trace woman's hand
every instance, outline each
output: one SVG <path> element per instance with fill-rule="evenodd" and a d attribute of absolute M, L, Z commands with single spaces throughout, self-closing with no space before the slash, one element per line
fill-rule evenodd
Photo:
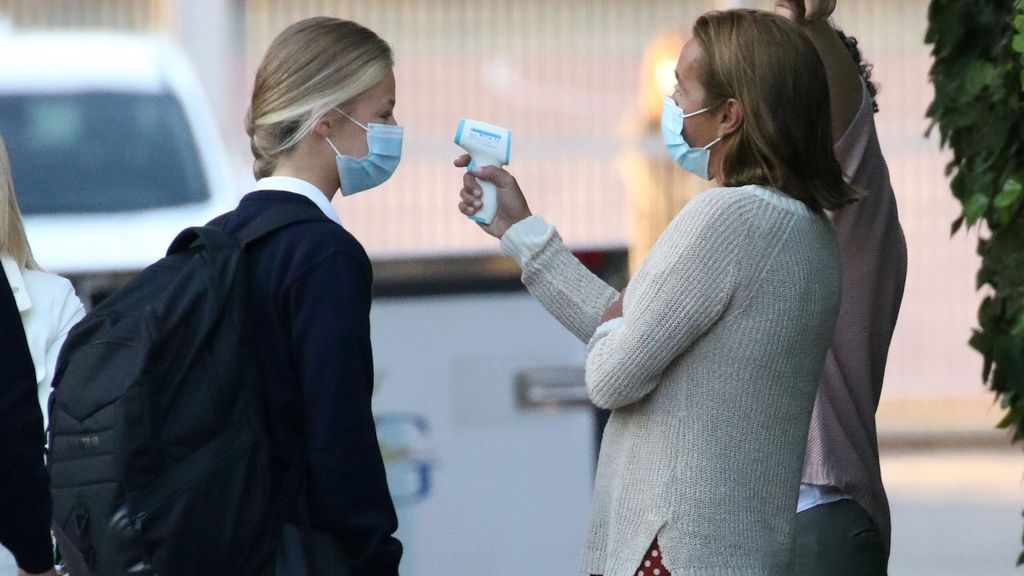
<path fill-rule="evenodd" d="M 799 23 L 804 21 L 809 22 L 825 19 L 831 16 L 836 7 L 837 0 L 776 0 L 775 4 L 777 13 Z"/>
<path fill-rule="evenodd" d="M 463 175 L 463 187 L 460 194 L 459 211 L 466 215 L 471 215 L 482 206 L 481 198 L 482 192 L 476 179 L 486 180 L 495 184 L 498 207 L 494 218 L 489 225 L 478 223 L 485 232 L 500 239 L 511 226 L 532 215 L 526 200 L 515 178 L 505 170 L 494 166 L 476 167 Z M 470 155 L 464 154 L 455 159 L 454 165 L 459 168 L 464 168 L 470 164 Z"/>
<path fill-rule="evenodd" d="M 617 299 L 611 304 L 604 314 L 601 320 L 602 324 L 610 320 L 617 318 L 621 318 L 623 314 L 622 305 L 626 289 L 624 288 Z"/>

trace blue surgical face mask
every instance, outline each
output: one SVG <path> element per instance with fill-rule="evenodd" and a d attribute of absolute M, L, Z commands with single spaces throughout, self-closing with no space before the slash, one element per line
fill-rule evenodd
<path fill-rule="evenodd" d="M 343 195 L 347 196 L 376 187 L 390 178 L 400 162 L 404 131 L 402 126 L 376 123 L 362 124 L 340 110 L 333 108 L 367 132 L 368 154 L 360 159 L 341 154 L 330 139 L 325 138 L 337 156 L 336 160 L 340 181 L 340 188 Z"/>
<path fill-rule="evenodd" d="M 670 96 L 665 96 L 662 114 L 662 125 L 663 139 L 670 154 L 676 163 L 692 173 L 709 181 L 708 169 L 711 147 L 723 138 L 717 138 L 705 146 L 695 148 L 690 146 L 683 135 L 684 119 L 709 111 L 708 107 L 686 114 L 674 101 Z"/>

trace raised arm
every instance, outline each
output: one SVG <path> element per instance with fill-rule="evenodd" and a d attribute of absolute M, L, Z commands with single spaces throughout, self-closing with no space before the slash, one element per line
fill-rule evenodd
<path fill-rule="evenodd" d="M 814 44 L 826 68 L 832 113 L 833 138 L 836 142 L 845 134 L 859 111 L 863 96 L 863 87 L 858 66 L 828 19 L 836 7 L 836 0 L 777 0 L 775 4 L 777 13 L 786 16 L 800 25 Z"/>

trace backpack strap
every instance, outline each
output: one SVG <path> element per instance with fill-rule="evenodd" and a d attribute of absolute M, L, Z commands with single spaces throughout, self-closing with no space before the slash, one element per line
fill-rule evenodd
<path fill-rule="evenodd" d="M 233 210 L 222 214 L 216 217 L 207 223 L 206 226 L 221 229 L 223 230 L 234 211 Z"/>
<path fill-rule="evenodd" d="M 236 235 L 237 240 L 242 244 L 243 248 L 255 241 L 281 228 L 300 222 L 322 220 L 328 220 L 327 216 L 316 206 L 306 202 L 300 203 L 289 203 L 276 206 L 259 215 Z"/>
<path fill-rule="evenodd" d="M 317 206 L 303 202 L 279 205 L 259 215 L 236 235 L 237 241 L 242 244 L 243 249 L 252 243 L 282 228 L 299 222 L 323 220 L 330 221 L 327 217 Z M 299 453 L 289 456 L 289 465 L 274 507 L 274 524 L 279 527 L 286 521 L 301 500 L 301 495 L 304 491 L 306 460 L 303 454 Z"/>
<path fill-rule="evenodd" d="M 321 210 L 314 205 L 303 202 L 282 204 L 269 209 L 259 215 L 233 237 L 223 230 L 233 212 L 228 212 L 217 217 L 204 226 L 191 227 L 184 230 L 174 239 L 167 252 L 167 256 L 180 252 L 186 251 L 200 241 L 209 246 L 222 245 L 228 243 L 238 242 L 244 248 L 253 242 L 279 229 L 299 222 L 321 220 L 328 220 Z"/>

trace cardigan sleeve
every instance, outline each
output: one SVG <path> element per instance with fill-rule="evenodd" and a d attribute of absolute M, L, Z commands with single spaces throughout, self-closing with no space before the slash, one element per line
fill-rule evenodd
<path fill-rule="evenodd" d="M 517 260 L 523 270 L 522 279 L 529 292 L 564 326 L 584 343 L 592 337 L 608 307 L 619 297 L 619 293 L 587 269 L 564 245 L 556 230 L 538 216 L 532 216 L 510 227 L 502 237 L 501 243 L 503 251 Z"/>
<path fill-rule="evenodd" d="M 595 405 L 608 409 L 614 409 L 637 402 L 654 390 L 666 368 L 723 315 L 734 291 L 733 271 L 741 235 L 735 223 L 738 215 L 712 192 L 708 192 L 691 201 L 668 227 L 630 283 L 623 304 L 623 317 L 603 325 L 589 343 L 586 365 L 586 383 L 589 396 Z"/>
<path fill-rule="evenodd" d="M 639 401 L 654 389 L 663 370 L 713 325 L 725 310 L 734 290 L 733 270 L 745 228 L 742 219 L 750 217 L 735 210 L 734 194 L 708 190 L 690 202 L 665 231 L 630 284 L 623 302 L 623 318 L 601 324 L 602 315 L 620 294 L 587 270 L 568 250 L 555 229 L 535 215 L 511 227 L 502 238 L 503 251 L 517 260 L 523 269 L 523 281 L 530 293 L 562 324 L 588 345 L 586 376 L 588 392 L 593 404 L 610 410 Z"/>

